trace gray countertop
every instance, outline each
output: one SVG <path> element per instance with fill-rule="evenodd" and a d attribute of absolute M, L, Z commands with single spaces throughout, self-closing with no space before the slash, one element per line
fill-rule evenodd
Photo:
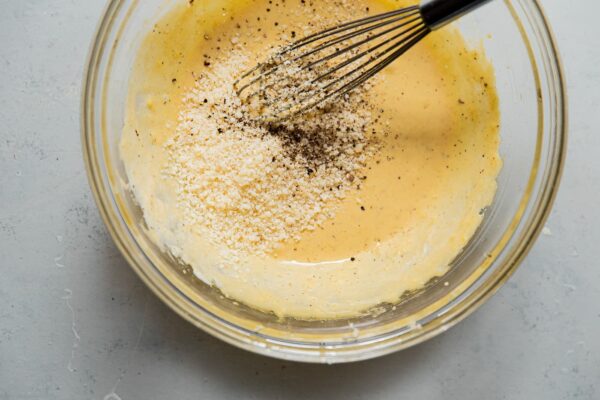
<path fill-rule="evenodd" d="M 454 329 L 418 347 L 377 360 L 342 366 L 304 365 L 278 361 L 243 352 L 210 337 L 179 318 L 151 294 L 123 260 L 104 228 L 89 191 L 80 151 L 79 110 L 81 76 L 88 46 L 105 1 L 101 0 L 0 0 L 0 221 L 0 399 L 330 399 L 600 399 L 600 57 L 598 16 L 600 3 L 595 0 L 544 0 L 563 53 L 568 79 L 571 109 L 569 158 L 562 189 L 544 234 L 514 277 L 490 302 Z"/>

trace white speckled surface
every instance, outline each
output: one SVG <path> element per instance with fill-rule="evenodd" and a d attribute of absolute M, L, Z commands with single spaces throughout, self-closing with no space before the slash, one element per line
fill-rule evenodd
<path fill-rule="evenodd" d="M 180 319 L 150 294 L 124 261 L 105 232 L 88 188 L 80 152 L 79 129 L 79 104 L 81 73 L 90 40 L 104 0 L 0 0 L 0 205 L 0 399 L 254 399 L 547 399 L 600 399 L 600 50 L 598 46 L 600 3 L 595 0 L 544 0 L 561 47 L 568 77 L 571 112 L 571 138 L 568 163 L 561 192 L 546 231 L 518 273 L 486 306 L 456 328 L 422 346 L 381 359 L 357 364 L 330 367 L 286 363 L 249 354 L 215 340 Z"/>

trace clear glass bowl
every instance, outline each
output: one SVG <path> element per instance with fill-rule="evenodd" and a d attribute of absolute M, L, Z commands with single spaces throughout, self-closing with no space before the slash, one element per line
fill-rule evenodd
<path fill-rule="evenodd" d="M 456 23 L 468 39 L 477 45 L 482 43 L 488 56 L 495 66 L 501 107 L 501 151 L 504 167 L 498 179 L 499 188 L 494 204 L 487 210 L 484 223 L 445 276 L 431 281 L 425 289 L 414 293 L 405 293 L 399 304 L 383 306 L 380 313 L 350 320 L 316 321 L 283 320 L 238 304 L 195 278 L 190 270 L 160 251 L 145 234 L 141 211 L 126 188 L 127 179 L 118 152 L 131 67 L 141 40 L 154 21 L 177 0 L 111 0 L 108 5 L 94 40 L 85 77 L 82 108 L 83 150 L 90 183 L 102 216 L 113 239 L 135 271 L 162 300 L 187 320 L 209 333 L 239 347 L 265 355 L 298 361 L 337 363 L 373 358 L 418 344 L 448 329 L 469 315 L 502 286 L 525 256 L 543 227 L 557 190 L 566 151 L 566 105 L 565 90 L 558 52 L 547 22 L 537 0 L 495 1 Z"/>

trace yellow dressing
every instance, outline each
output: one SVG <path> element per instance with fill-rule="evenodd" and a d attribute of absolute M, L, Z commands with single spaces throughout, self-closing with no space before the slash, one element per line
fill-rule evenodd
<path fill-rule="evenodd" d="M 495 179 L 500 169 L 498 128 L 499 118 L 493 68 L 480 51 L 469 49 L 459 33 L 451 27 L 434 33 L 381 73 L 370 94 L 380 120 L 371 127 L 379 135 L 380 149 L 353 183 L 355 187 L 343 201 L 334 217 L 317 230 L 304 233 L 301 240 L 285 243 L 269 257 L 246 257 L 233 267 L 220 264 L 220 252 L 192 230 L 181 226 L 174 186 L 161 172 L 168 160 L 162 144 L 173 134 L 184 95 L 204 68 L 204 56 L 221 54 L 229 48 L 228 37 L 238 33 L 255 61 L 261 61 L 269 45 L 278 45 L 281 32 L 296 30 L 301 37 L 303 27 L 316 13 L 348 19 L 355 18 L 368 7 L 371 14 L 408 4 L 399 1 L 361 0 L 341 9 L 334 1 L 318 0 L 306 5 L 233 0 L 217 2 L 196 0 L 192 6 L 183 1 L 159 21 L 142 43 L 132 75 L 126 121 L 121 144 L 121 154 L 133 189 L 155 242 L 191 266 L 199 277 L 219 287 L 224 294 L 259 309 L 283 315 L 309 319 L 353 316 L 384 302 L 395 303 L 406 290 L 418 289 L 432 278 L 443 274 L 470 239 L 482 220 L 481 210 L 490 204 L 496 191 Z"/>

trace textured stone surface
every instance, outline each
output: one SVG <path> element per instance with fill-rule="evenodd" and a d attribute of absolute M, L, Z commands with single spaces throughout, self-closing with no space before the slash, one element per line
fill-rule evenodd
<path fill-rule="evenodd" d="M 600 33 L 596 20 L 600 7 L 596 0 L 548 0 L 544 2 L 562 48 L 569 82 L 571 109 L 571 142 L 562 190 L 546 231 L 518 273 L 488 304 L 458 327 L 421 346 L 383 359 L 343 366 L 314 366 L 281 362 L 249 354 L 215 340 L 181 320 L 151 295 L 123 260 L 106 233 L 91 198 L 81 158 L 79 135 L 79 105 L 81 74 L 89 42 L 103 6 L 103 0 L 0 0 L 0 268 L 0 399 L 266 399 L 548 399 L 600 399 L 600 96 L 600 52 L 595 42 Z"/>

